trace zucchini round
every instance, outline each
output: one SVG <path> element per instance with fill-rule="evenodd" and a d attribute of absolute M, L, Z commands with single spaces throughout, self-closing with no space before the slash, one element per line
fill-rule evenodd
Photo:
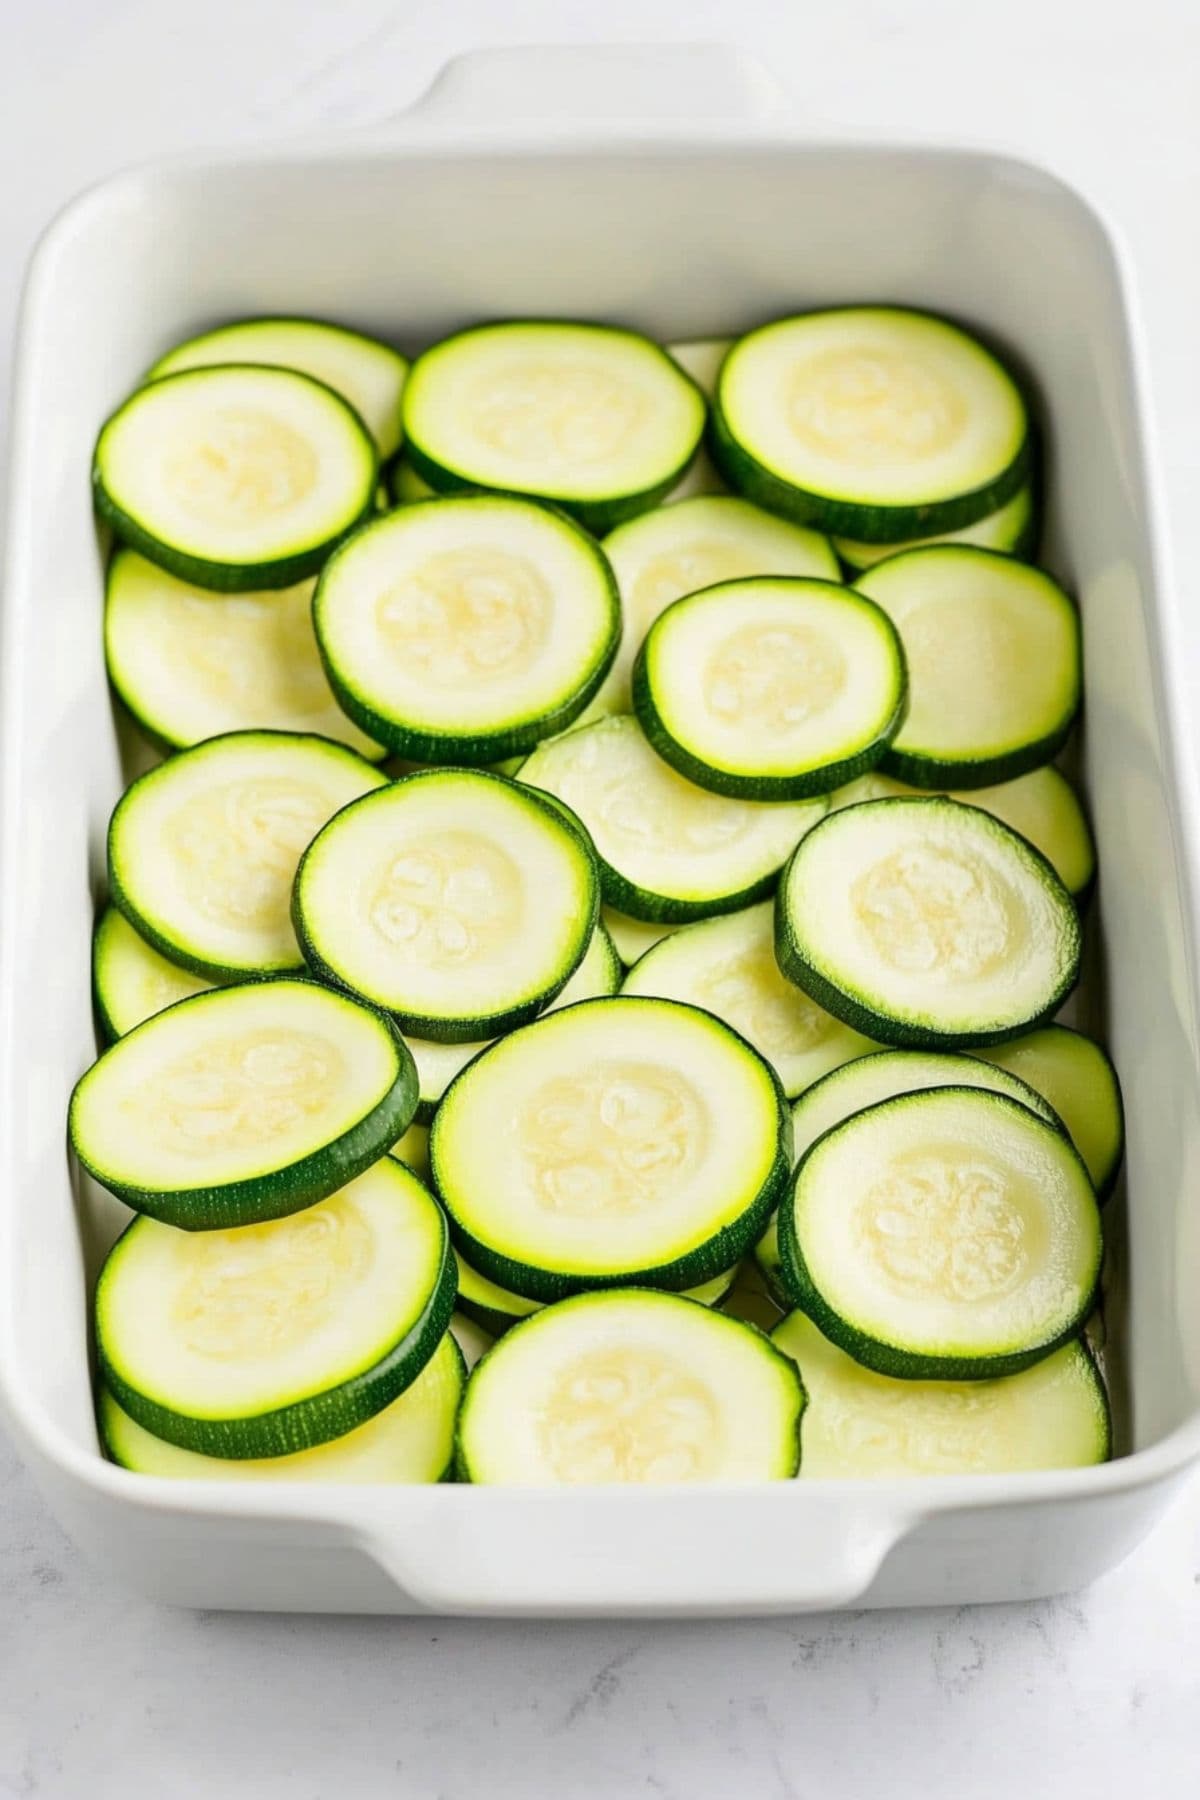
<path fill-rule="evenodd" d="M 919 1091 L 878 1103 L 828 1131 L 804 1155 L 779 1209 L 780 1279 L 784 1291 L 836 1345 L 869 1368 L 900 1378 L 965 1380 L 1016 1372 L 1079 1333 L 1095 1299 L 1102 1247 L 1099 1210 L 1085 1166 L 1065 1134 L 1007 1096 L 975 1087 Z"/>
<path fill-rule="evenodd" d="M 735 343 L 721 365 L 714 406 L 713 447 L 718 466 L 733 488 L 770 509 L 839 536 L 887 543 L 959 529 L 997 509 L 1026 483 L 1032 458 L 1025 402 L 1011 376 L 990 352 L 960 328 L 932 314 L 896 307 L 848 306 L 781 319 L 749 333 Z"/>
<path fill-rule="evenodd" d="M 677 772 L 710 791 L 750 800 L 796 800 L 824 794 L 877 764 L 905 718 L 907 688 L 904 657 L 896 632 L 886 614 L 849 588 L 814 579 L 758 576 L 720 583 L 674 601 L 653 623 L 636 657 L 632 679 L 634 709 L 650 744 Z"/>
<path fill-rule="evenodd" d="M 540 746 L 521 767 L 520 781 L 567 803 L 583 822 L 596 848 L 605 902 L 636 919 L 657 923 L 680 923 L 738 909 L 770 893 L 782 865 L 800 838 L 825 815 L 826 796 L 781 805 L 738 800 L 699 789 L 658 758 L 633 717 L 615 714 Z"/>
<path fill-rule="evenodd" d="M 116 907 L 106 907 L 94 931 L 92 963 L 93 991 L 100 1024 L 107 1040 L 115 1040 L 168 1006 L 211 988 L 213 983 L 170 962 L 142 938 Z"/>
<path fill-rule="evenodd" d="M 373 1418 L 411 1387 L 438 1350 L 454 1307 L 455 1271 L 443 1216 L 434 1199 L 410 1171 L 387 1156 L 356 1180 L 298 1216 L 233 1231 L 182 1232 L 151 1219 L 138 1219 L 123 1233 L 103 1266 L 95 1294 L 96 1339 L 103 1379 L 122 1409 L 155 1437 L 207 1456 L 241 1459 L 286 1456 L 341 1437 Z"/>
<path fill-rule="evenodd" d="M 1012 1038 L 1054 1014 L 1078 980 L 1082 936 L 1074 903 L 1051 866 L 1032 845 L 986 812 L 942 797 L 880 799 L 832 813 L 800 843 L 783 875 L 776 898 L 776 956 L 783 973 L 838 1019 L 886 1044 L 933 1048 L 970 1047 Z"/>
<path fill-rule="evenodd" d="M 269 731 L 244 731 L 207 740 L 155 767 L 128 787 L 112 815 L 106 844 L 111 899 L 149 942 L 172 961 L 215 980 L 299 970 L 302 959 L 289 914 L 292 885 L 301 854 L 325 822 L 353 799 L 386 785 L 386 777 L 351 750 L 320 737 Z"/>
<path fill-rule="evenodd" d="M 584 837 L 558 810 L 507 778 L 478 771 L 420 770 L 346 808 L 319 832 L 301 859 L 295 883 L 293 912 L 306 960 L 314 972 L 389 1011 L 406 1032 L 458 1045 L 492 1037 L 535 1016 L 562 990 L 586 954 L 599 911 L 596 866 Z"/>
<path fill-rule="evenodd" d="M 1049 575 L 993 550 L 942 545 L 889 558 L 858 578 L 856 586 L 889 614 L 904 646 L 909 675 L 909 714 L 882 761 L 884 771 L 923 789 L 974 788 L 1005 782 L 1052 760 L 1069 735 L 1081 698 L 1080 624 L 1074 603 Z"/>
<path fill-rule="evenodd" d="M 227 365 L 191 370 L 157 380 L 135 392 L 105 423 L 96 445 L 93 475 L 96 508 L 120 539 L 163 568 L 202 587 L 227 592 L 286 587 L 315 574 L 335 545 L 374 511 L 378 464 L 373 441 L 358 414 L 333 390 L 293 370 L 245 365 Z"/>
<path fill-rule="evenodd" d="M 510 321 L 465 329 L 426 350 L 412 366 L 403 399 L 407 458 L 419 474 L 440 492 L 485 487 L 556 502 L 592 531 L 601 532 L 655 505 L 685 473 L 700 443 L 708 413 L 703 394 L 666 351 L 638 333 L 603 325 L 550 321 Z"/>
<path fill-rule="evenodd" d="M 1033 553 L 1037 534 L 1037 518 L 1032 481 L 1027 483 L 1000 508 L 971 524 L 936 536 L 893 543 L 867 543 L 844 537 L 834 538 L 833 546 L 842 562 L 855 574 L 863 572 L 891 555 L 945 543 L 972 545 L 1023 558 Z"/>
<path fill-rule="evenodd" d="M 133 1029 L 105 1051 L 77 1083 L 70 1102 L 69 1136 L 78 1160 L 104 1187 L 138 1211 L 187 1230 L 218 1229 L 273 1219 L 315 1204 L 363 1171 L 404 1133 L 416 1112 L 417 1082 L 412 1058 L 389 1020 L 310 981 L 282 979 L 213 990 L 179 1002 Z"/>
<path fill-rule="evenodd" d="M 1100 1200 L 1107 1199 L 1115 1184 L 1124 1149 L 1124 1117 L 1120 1084 L 1114 1066 L 1102 1046 L 1082 1033 L 1060 1025 L 1050 1025 L 1007 1044 L 979 1052 L 987 1062 L 1029 1083 L 1059 1114 L 1086 1165 Z"/>
<path fill-rule="evenodd" d="M 507 1289 L 545 1302 L 589 1288 L 639 1284 L 678 1290 L 696 1286 L 726 1271 L 757 1238 L 786 1178 L 790 1145 L 786 1107 L 773 1072 L 751 1047 L 714 1016 L 673 1002 L 619 997 L 584 1002 L 545 1017 L 491 1046 L 458 1076 L 435 1115 L 429 1143 L 433 1173 L 459 1251 L 472 1267 Z"/>
<path fill-rule="evenodd" d="M 621 634 L 620 604 L 614 577 L 601 549 L 570 519 L 544 506 L 509 496 L 474 494 L 399 507 L 365 528 L 328 561 L 318 584 L 313 610 L 317 640 L 334 693 L 363 730 L 411 761 L 480 766 L 531 750 L 541 739 L 567 727 L 584 709 L 607 675 Z"/>
<path fill-rule="evenodd" d="M 457 1463 L 460 1479 L 477 1484 L 543 1485 L 771 1480 L 794 1477 L 800 1460 L 799 1424 L 805 1398 L 794 1363 L 752 1327 L 676 1295 L 631 1290 L 583 1295 L 545 1309 L 517 1325 L 485 1356 L 471 1376 L 459 1423 Z"/>

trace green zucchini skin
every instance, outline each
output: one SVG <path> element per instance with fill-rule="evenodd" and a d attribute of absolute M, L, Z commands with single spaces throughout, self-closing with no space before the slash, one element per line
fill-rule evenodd
<path fill-rule="evenodd" d="M 92 471 L 93 501 L 97 515 L 110 526 L 117 538 L 160 567 L 188 582 L 218 593 L 236 593 L 291 586 L 316 574 L 333 549 L 374 515 L 379 466 L 375 443 L 359 416 L 340 393 L 307 375 L 304 379 L 321 388 L 355 421 L 371 471 L 360 513 L 327 539 L 287 555 L 240 565 L 218 561 L 185 552 L 159 539 L 119 505 L 104 484 L 99 462 L 99 439 Z M 139 388 L 107 419 L 100 436 L 138 396 Z M 190 370 L 159 378 L 162 382 L 186 380 L 202 371 Z M 210 365 L 206 372 L 231 365 Z"/>
<path fill-rule="evenodd" d="M 104 1381 L 120 1405 L 135 1421 L 165 1441 L 209 1455 L 234 1459 L 282 1455 L 315 1447 L 366 1423 L 410 1386 L 436 1352 L 454 1311 L 457 1272 L 444 1224 L 442 1254 L 437 1280 L 421 1316 L 375 1365 L 330 1390 L 253 1417 L 205 1420 L 176 1412 L 148 1399 L 127 1384 L 107 1360 L 102 1340 L 98 1339 L 98 1358 Z M 136 1219 L 123 1233 L 101 1273 L 97 1294 L 98 1301 L 109 1264 L 130 1232 L 138 1230 Z"/>
<path fill-rule="evenodd" d="M 373 1013 L 386 1027 L 396 1047 L 397 1071 L 391 1087 L 372 1111 L 334 1141 L 327 1143 L 282 1169 L 226 1183 L 161 1191 L 126 1182 L 92 1165 L 74 1130 L 76 1084 L 68 1116 L 68 1134 L 78 1162 L 99 1184 L 139 1213 L 188 1231 L 217 1230 L 263 1222 L 299 1211 L 324 1199 L 372 1166 L 405 1132 L 414 1119 L 420 1090 L 415 1063 L 395 1024 L 383 1013 L 357 1000 L 363 1010 Z M 164 1016 L 161 1012 L 134 1029 L 139 1032 Z M 166 1012 L 191 1004 L 191 1000 L 180 1000 Z M 304 978 L 284 977 L 294 987 Z M 151 1431 L 157 1429 L 147 1418 L 140 1419 Z"/>
<path fill-rule="evenodd" d="M 1053 761 L 1068 741 L 1074 728 L 1077 715 L 1072 714 L 1053 732 L 1038 740 L 1001 755 L 971 760 L 958 760 L 908 753 L 890 744 L 885 748 L 878 765 L 882 772 L 928 793 L 940 793 L 951 787 L 963 791 L 1000 784 L 1032 772 Z"/>

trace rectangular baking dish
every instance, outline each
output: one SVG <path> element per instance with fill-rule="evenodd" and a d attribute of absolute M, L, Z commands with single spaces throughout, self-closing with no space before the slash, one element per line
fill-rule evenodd
<path fill-rule="evenodd" d="M 4 591 L 0 1006 L 0 1395 L 6 1420 L 62 1523 L 100 1563 L 151 1597 L 205 1607 L 545 1614 L 727 1613 L 1020 1598 L 1078 1586 L 1123 1557 L 1146 1532 L 1200 1454 L 1200 1203 L 1197 1199 L 1196 795 L 1175 679 L 1175 618 L 1149 457 L 1130 287 L 1109 231 L 1079 196 L 1040 168 L 983 150 L 809 141 L 759 70 L 731 52 L 703 48 L 482 53 L 453 63 L 423 102 L 375 136 L 189 159 L 119 176 L 72 203 L 36 251 L 20 326 Z M 666 339 L 727 332 L 790 309 L 854 298 L 884 298 L 947 309 L 990 331 L 1028 370 L 1047 419 L 1051 557 L 1083 606 L 1088 684 L 1082 767 L 1103 869 L 1084 1016 L 1107 1030 L 1128 1095 L 1128 1234 L 1115 1201 L 1107 1306 L 1124 1455 L 1090 1471 L 889 1483 L 568 1492 L 249 1486 L 154 1481 L 106 1464 L 98 1454 L 89 1384 L 88 1291 L 121 1209 L 70 1173 L 63 1123 L 69 1088 L 94 1054 L 88 952 L 107 818 L 123 776 L 101 652 L 101 558 L 89 506 L 89 455 L 98 422 L 170 341 L 226 316 L 279 309 L 341 318 L 412 345 L 481 316 L 548 314 L 623 319 Z"/>

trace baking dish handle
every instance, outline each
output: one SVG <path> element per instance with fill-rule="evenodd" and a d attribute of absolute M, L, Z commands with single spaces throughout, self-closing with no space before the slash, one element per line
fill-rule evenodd
<path fill-rule="evenodd" d="M 784 101 L 782 89 L 758 61 L 730 45 L 703 42 L 680 44 L 550 45 L 470 51 L 448 60 L 424 94 L 394 122 L 403 133 L 426 138 L 449 136 L 458 141 L 476 136 L 579 135 L 597 127 L 621 126 L 647 133 L 702 122 L 706 134 L 725 125 L 741 130 L 770 121 Z"/>

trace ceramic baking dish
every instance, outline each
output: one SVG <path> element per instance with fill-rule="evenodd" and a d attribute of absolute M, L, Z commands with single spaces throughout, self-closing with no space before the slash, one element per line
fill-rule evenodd
<path fill-rule="evenodd" d="M 6 1420 L 60 1520 L 98 1562 L 152 1597 L 206 1607 L 554 1614 L 721 1613 L 1015 1598 L 1078 1586 L 1125 1555 L 1150 1527 L 1200 1453 L 1200 1222 L 1196 1037 L 1196 798 L 1174 678 L 1175 620 L 1150 466 L 1130 286 L 1109 232 L 1079 195 L 1029 163 L 971 149 L 811 142 L 744 58 L 704 48 L 485 53 L 453 64 L 422 103 L 376 136 L 179 161 L 119 176 L 75 202 L 45 236 L 29 276 L 20 332 L 4 594 L 0 1006 L 0 1388 Z M 1123 1455 L 1102 1469 L 1021 1476 L 729 1488 L 542 1491 L 249 1486 L 152 1481 L 104 1463 L 97 1451 L 89 1381 L 88 1294 L 121 1208 L 79 1182 L 63 1146 L 67 1093 L 95 1051 L 87 959 L 108 814 L 123 781 L 101 650 L 101 558 L 89 504 L 89 455 L 97 424 L 155 356 L 181 335 L 233 314 L 280 310 L 329 314 L 415 346 L 466 321 L 511 313 L 624 319 L 666 340 L 735 330 L 787 309 L 853 298 L 885 298 L 947 309 L 990 331 L 1029 372 L 1047 421 L 1051 556 L 1083 605 L 1088 685 L 1082 765 L 1103 868 L 1084 1015 L 1107 1031 L 1127 1089 L 1127 1197 L 1115 1200 L 1106 1314 Z"/>

